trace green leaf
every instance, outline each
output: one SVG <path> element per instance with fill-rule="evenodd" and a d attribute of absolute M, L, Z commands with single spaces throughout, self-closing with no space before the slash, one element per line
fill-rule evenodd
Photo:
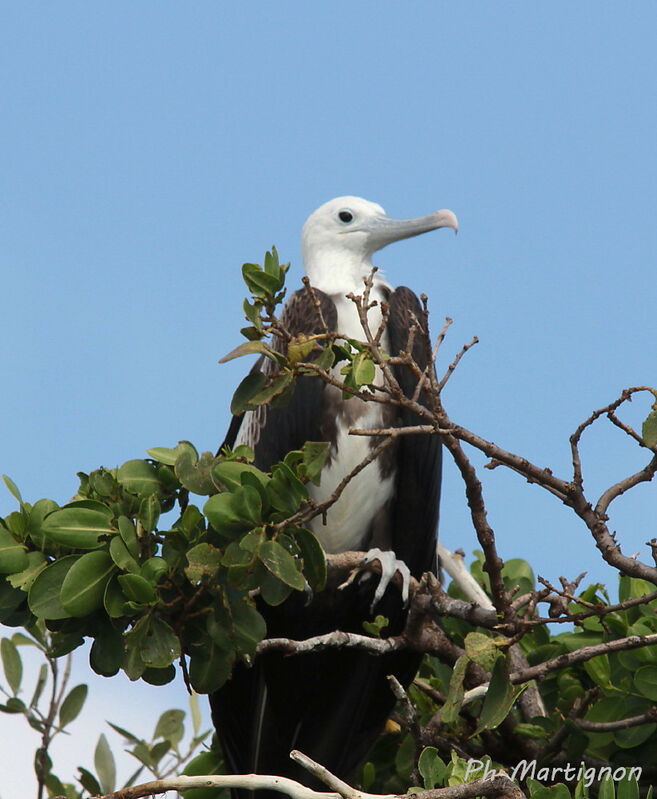
<path fill-rule="evenodd" d="M 269 478 L 261 470 L 250 464 L 244 463 L 234 460 L 224 460 L 217 461 L 213 467 L 212 472 L 214 477 L 230 491 L 239 488 L 243 483 L 243 478 L 245 474 L 253 475 L 261 483 L 263 487 L 267 485 Z"/>
<path fill-rule="evenodd" d="M 640 794 L 638 784 L 635 778 L 629 779 L 629 773 L 626 773 L 623 778 L 618 781 L 616 785 L 616 793 L 617 799 L 639 799 Z M 630 772 L 628 768 L 626 772 Z"/>
<path fill-rule="evenodd" d="M 83 788 L 92 796 L 100 795 L 103 791 L 98 781 L 93 774 L 83 767 L 78 767 L 78 772 L 79 774 L 78 779 Z"/>
<path fill-rule="evenodd" d="M 483 667 L 488 672 L 492 669 L 499 654 L 499 650 L 496 644 L 496 640 L 482 633 L 473 632 L 467 634 L 465 640 L 465 651 L 468 657 Z"/>
<path fill-rule="evenodd" d="M 604 654 L 593 658 L 583 663 L 584 669 L 596 684 L 603 688 L 608 688 L 611 684 L 611 668 L 608 655 Z"/>
<path fill-rule="evenodd" d="M 304 334 L 300 334 L 289 340 L 287 347 L 287 356 L 290 362 L 294 364 L 304 361 L 308 355 L 312 352 L 316 345 L 316 338 Z"/>
<path fill-rule="evenodd" d="M 140 570 L 141 576 L 153 585 L 157 585 L 163 574 L 167 572 L 169 567 L 165 559 L 159 556 L 154 556 L 143 563 Z"/>
<path fill-rule="evenodd" d="M 48 619 L 61 619 L 70 618 L 71 614 L 64 608 L 60 600 L 60 593 L 64 579 L 74 564 L 80 559 L 81 555 L 70 555 L 59 559 L 50 564 L 37 576 L 28 593 L 28 604 L 33 614 L 39 618 Z"/>
<path fill-rule="evenodd" d="M 119 491 L 119 487 L 113 473 L 102 468 L 90 473 L 89 478 L 90 483 L 94 491 L 100 496 L 106 498 L 115 497 Z"/>
<path fill-rule="evenodd" d="M 614 740 L 617 745 L 624 749 L 633 749 L 639 746 L 650 738 L 657 729 L 657 724 L 647 724 L 639 725 L 625 729 L 618 730 L 614 732 Z"/>
<path fill-rule="evenodd" d="M 240 518 L 250 524 L 251 527 L 258 526 L 262 523 L 262 502 L 260 492 L 254 487 L 250 485 L 243 485 L 233 491 L 232 495 L 233 499 L 233 507 Z"/>
<path fill-rule="evenodd" d="M 652 666 L 648 665 L 640 668 L 635 673 L 633 678 L 635 686 L 641 695 L 653 701 L 657 701 L 657 666 Z"/>
<path fill-rule="evenodd" d="M 288 585 L 277 578 L 269 571 L 265 570 L 260 582 L 260 590 L 261 596 L 264 602 L 273 607 L 278 606 L 289 597 L 293 589 Z"/>
<path fill-rule="evenodd" d="M 265 539 L 264 529 L 260 527 L 252 530 L 245 534 L 239 541 L 238 547 L 249 553 L 254 553 Z M 235 542 L 232 542 L 227 549 L 227 550 L 231 548 Z"/>
<path fill-rule="evenodd" d="M 494 729 L 506 718 L 518 696 L 522 693 L 526 686 L 515 687 L 509 681 L 507 664 L 505 656 L 499 656 L 494 665 L 489 686 L 485 697 L 476 733 L 486 729 Z"/>
<path fill-rule="evenodd" d="M 294 379 L 294 373 L 287 371 L 280 373 L 264 386 L 261 390 L 250 397 L 248 404 L 249 409 L 271 402 L 273 399 L 282 395 L 292 386 Z"/>
<path fill-rule="evenodd" d="M 443 706 L 441 715 L 442 719 L 445 723 L 451 723 L 457 720 L 458 716 L 463 700 L 464 692 L 463 681 L 469 660 L 464 654 L 458 658 L 453 668 L 450 680 L 447 700 Z"/>
<path fill-rule="evenodd" d="M 189 565 L 184 569 L 185 574 L 190 582 L 196 584 L 206 577 L 211 578 L 215 576 L 221 565 L 222 559 L 222 552 L 205 541 L 191 548 L 186 554 L 187 560 Z"/>
<path fill-rule="evenodd" d="M 125 596 L 130 600 L 142 604 L 149 604 L 156 601 L 157 595 L 152 585 L 145 579 L 139 575 L 135 574 L 127 574 L 125 575 L 119 575 L 117 579 Z"/>
<path fill-rule="evenodd" d="M 257 341 L 262 339 L 264 335 L 260 327 L 252 326 L 247 326 L 240 328 L 240 334 L 250 341 Z"/>
<path fill-rule="evenodd" d="M 0 580 L 0 623 L 7 623 L 20 606 L 24 603 L 26 593 L 13 587 L 5 581 Z"/>
<path fill-rule="evenodd" d="M 250 403 L 251 398 L 261 392 L 265 386 L 267 381 L 266 377 L 261 371 L 256 371 L 248 374 L 240 383 L 233 396 L 231 403 L 230 410 L 232 414 L 237 416 L 251 408 Z"/>
<path fill-rule="evenodd" d="M 190 654 L 189 677 L 194 690 L 200 693 L 209 693 L 221 687 L 226 681 L 230 677 L 235 656 L 234 651 L 227 651 L 215 645 L 208 640 L 191 648 Z"/>
<path fill-rule="evenodd" d="M 41 552 L 35 551 L 29 551 L 27 554 L 27 565 L 24 570 L 7 576 L 7 581 L 15 588 L 19 588 L 24 591 L 28 591 L 39 573 L 46 567 L 47 563 L 46 557 Z"/>
<path fill-rule="evenodd" d="M 303 563 L 303 572 L 306 579 L 311 587 L 314 591 L 321 591 L 325 587 L 327 574 L 326 557 L 320 542 L 312 532 L 305 528 L 294 528 L 292 531 L 295 540 L 300 549 Z"/>
<path fill-rule="evenodd" d="M 127 606 L 125 596 L 119 584 L 116 575 L 108 581 L 103 599 L 103 604 L 106 612 L 110 618 L 121 618 L 127 613 Z"/>
<path fill-rule="evenodd" d="M 59 712 L 59 726 L 63 728 L 77 718 L 83 707 L 87 697 L 88 692 L 88 688 L 86 684 L 81 684 L 76 686 L 67 694 L 62 703 Z"/>
<path fill-rule="evenodd" d="M 159 498 L 155 493 L 141 500 L 138 514 L 138 518 L 144 530 L 148 532 L 155 530 L 161 513 L 161 506 Z"/>
<path fill-rule="evenodd" d="M 253 325 L 256 330 L 262 331 L 262 321 L 260 317 L 260 309 L 262 308 L 262 304 L 258 301 L 251 303 L 246 299 L 243 300 L 243 310 L 245 318 Z"/>
<path fill-rule="evenodd" d="M 20 492 L 13 480 L 8 476 L 3 474 L 2 478 L 7 488 L 17 501 L 22 505 L 23 503 L 22 497 Z"/>
<path fill-rule="evenodd" d="M 81 617 L 89 615 L 98 608 L 102 606 L 104 593 L 107 583 L 115 570 L 115 566 L 107 551 L 96 551 L 83 554 L 70 568 L 62 582 L 60 597 L 61 604 L 70 615 L 76 617 Z"/>
<path fill-rule="evenodd" d="M 149 621 L 148 630 L 144 638 L 141 649 L 141 656 L 144 663 L 149 667 L 157 669 L 163 669 L 167 667 L 176 659 L 180 657 L 180 644 L 179 640 L 168 623 L 154 615 Z"/>
<path fill-rule="evenodd" d="M 273 299 L 272 295 L 279 291 L 282 287 L 282 276 L 269 274 L 261 269 L 257 264 L 245 263 L 242 268 L 242 276 L 248 288 L 254 296 L 260 297 L 266 300 Z"/>
<path fill-rule="evenodd" d="M 433 747 L 425 747 L 421 754 L 418 763 L 418 769 L 423 779 L 425 789 L 433 789 L 441 784 L 447 768 L 447 766 L 438 754 L 438 750 Z"/>
<path fill-rule="evenodd" d="M 106 677 L 113 676 L 118 672 L 122 665 L 124 656 L 124 643 L 122 634 L 109 622 L 105 621 L 95 637 L 89 656 L 90 664 L 95 673 Z"/>
<path fill-rule="evenodd" d="M 303 458 L 303 472 L 305 477 L 315 485 L 320 485 L 320 480 L 321 472 L 324 466 L 329 453 L 330 445 L 328 442 L 305 442 L 302 448 Z"/>
<path fill-rule="evenodd" d="M 139 541 L 137 537 L 134 524 L 125 515 L 118 518 L 118 524 L 119 534 L 129 553 L 135 560 L 139 559 L 140 552 Z"/>
<path fill-rule="evenodd" d="M 336 360 L 334 351 L 332 347 L 328 346 L 323 349 L 313 361 L 317 366 L 325 371 L 329 371 L 333 366 Z"/>
<path fill-rule="evenodd" d="M 250 521 L 244 520 L 241 516 L 240 511 L 236 506 L 233 494 L 226 493 L 212 495 L 204 504 L 203 511 L 209 522 L 216 531 L 231 538 L 234 534 L 251 529 L 253 525 Z"/>
<path fill-rule="evenodd" d="M 30 708 L 34 708 L 37 706 L 47 682 L 48 676 L 48 666 L 46 663 L 42 663 L 40 667 L 36 685 L 30 704 Z"/>
<path fill-rule="evenodd" d="M 306 488 L 296 476 L 286 463 L 277 463 L 271 469 L 272 476 L 267 488 L 271 504 L 274 508 L 289 516 L 295 513 L 302 502 L 308 500 L 308 492 Z"/>
<path fill-rule="evenodd" d="M 536 740 L 545 740 L 549 735 L 549 731 L 537 724 L 527 723 L 520 723 L 515 726 L 514 731 L 515 734 L 530 738 Z"/>
<path fill-rule="evenodd" d="M 530 565 L 524 559 L 512 558 L 505 562 L 502 571 L 505 586 L 510 590 L 517 587 L 520 594 L 534 590 L 535 583 L 533 571 Z"/>
<path fill-rule="evenodd" d="M 264 637 L 266 633 L 266 624 L 261 614 L 251 605 L 244 600 L 242 595 L 238 595 L 230 600 L 230 608 L 233 624 L 233 632 L 235 643 L 239 651 L 250 656 L 254 654 L 256 646 Z"/>
<path fill-rule="evenodd" d="M 225 549 L 221 558 L 221 564 L 225 566 L 244 565 L 251 563 L 253 556 L 253 552 L 241 546 L 241 540 L 240 543 L 236 542 L 231 542 Z M 244 537 L 245 539 L 256 531 L 252 531 Z"/>
<path fill-rule="evenodd" d="M 216 459 L 210 452 L 204 452 L 199 457 L 191 444 L 181 449 L 174 468 L 176 476 L 183 486 L 193 493 L 200 495 L 207 495 L 214 494 L 217 490 L 212 477 L 212 468 Z"/>
<path fill-rule="evenodd" d="M 290 555 L 290 553 L 276 541 L 270 540 L 264 542 L 260 547 L 258 551 L 258 556 L 261 561 L 270 572 L 284 583 L 297 590 L 304 590 L 305 586 L 305 581 L 303 576 L 297 567 L 298 561 Z"/>
<path fill-rule="evenodd" d="M 598 799 L 615 799 L 615 784 L 613 780 L 610 776 L 605 776 L 600 783 L 598 795 Z"/>
<path fill-rule="evenodd" d="M 174 680 L 176 676 L 176 668 L 171 664 L 164 668 L 157 668 L 149 667 L 144 670 L 141 676 L 142 680 L 151 685 L 158 686 L 166 685 Z"/>
<path fill-rule="evenodd" d="M 364 385 L 369 385 L 374 382 L 376 372 L 375 365 L 366 351 L 362 351 L 353 360 L 353 368 L 352 373 L 355 386 L 359 388 Z"/>
<path fill-rule="evenodd" d="M 140 568 L 138 563 L 130 553 L 126 545 L 120 536 L 114 535 L 110 541 L 109 550 L 110 557 L 117 567 L 125 571 L 135 573 L 139 573 Z"/>
<path fill-rule="evenodd" d="M 17 694 L 21 685 L 23 670 L 21 658 L 17 648 L 11 640 L 7 638 L 3 638 L 0 642 L 0 653 L 4 671 L 7 682 L 13 693 Z"/>
<path fill-rule="evenodd" d="M 265 253 L 264 262 L 264 271 L 268 274 L 275 276 L 279 280 L 281 276 L 281 269 L 279 265 L 279 260 L 276 247 L 272 247 L 272 250 Z"/>
<path fill-rule="evenodd" d="M 184 725 L 183 723 L 185 715 L 184 711 L 177 709 L 171 709 L 162 713 L 156 725 L 155 730 L 153 735 L 153 739 L 161 738 L 170 742 L 175 748 L 184 736 Z"/>
<path fill-rule="evenodd" d="M 24 713 L 26 709 L 25 705 L 23 701 L 15 697 L 12 697 L 7 700 L 6 704 L 0 706 L 0 711 L 11 714 L 16 713 Z"/>
<path fill-rule="evenodd" d="M 32 507 L 29 514 L 28 525 L 28 536 L 37 547 L 44 549 L 46 545 L 46 539 L 42 531 L 43 520 L 48 515 L 60 507 L 54 501 L 47 499 L 39 499 Z"/>
<path fill-rule="evenodd" d="M 247 486 L 257 491 L 260 497 L 261 509 L 261 516 L 264 520 L 269 515 L 271 508 L 269 497 L 266 488 L 269 482 L 269 477 L 265 475 L 265 480 L 261 481 L 255 474 L 248 472 L 244 472 L 241 477 L 242 486 Z"/>
<path fill-rule="evenodd" d="M 42 530 L 47 539 L 56 543 L 75 549 L 96 549 L 99 545 L 99 536 L 113 534 L 115 531 L 111 523 L 113 514 L 109 508 L 100 503 L 86 500 L 84 504 L 72 503 L 48 515 L 43 521 Z"/>
<path fill-rule="evenodd" d="M 245 355 L 256 354 L 264 354 L 272 358 L 271 349 L 262 340 L 252 340 L 250 341 L 244 342 L 232 350 L 226 355 L 219 359 L 218 363 L 225 363 L 229 361 Z"/>
<path fill-rule="evenodd" d="M 571 792 L 564 784 L 560 783 L 550 786 L 544 785 L 536 780 L 530 779 L 526 780 L 530 790 L 530 799 L 571 799 Z"/>
<path fill-rule="evenodd" d="M 642 425 L 642 436 L 644 444 L 648 447 L 655 447 L 657 444 L 657 407 L 653 407 L 653 408 L 644 421 Z"/>
<path fill-rule="evenodd" d="M 159 491 L 160 485 L 155 467 L 151 462 L 144 460 L 130 460 L 120 466 L 117 473 L 117 481 L 127 490 L 132 493 L 142 497 L 149 496 Z"/>
<path fill-rule="evenodd" d="M 101 787 L 103 793 L 110 793 L 114 791 L 116 786 L 116 770 L 114 758 L 105 735 L 101 733 L 94 754 L 94 763 Z"/>
<path fill-rule="evenodd" d="M 362 624 L 363 630 L 372 637 L 381 638 L 382 634 L 386 627 L 388 627 L 390 622 L 388 618 L 378 613 L 372 621 L 363 621 Z"/>
<path fill-rule="evenodd" d="M 176 460 L 180 450 L 180 443 L 174 448 L 156 447 L 147 450 L 147 454 L 154 460 L 169 466 L 175 466 Z"/>
<path fill-rule="evenodd" d="M 9 531 L 0 528 L 0 574 L 12 574 L 23 571 L 28 566 L 28 560 L 26 548 L 21 542 L 17 541 Z"/>
<path fill-rule="evenodd" d="M 171 744 L 167 741 L 161 741 L 152 746 L 150 750 L 151 762 L 155 764 L 158 764 L 162 758 L 171 748 Z"/>
<path fill-rule="evenodd" d="M 189 694 L 188 700 L 190 711 L 190 715 L 192 722 L 193 733 L 196 737 L 200 730 L 202 719 L 199 701 L 199 695 L 193 691 Z"/>

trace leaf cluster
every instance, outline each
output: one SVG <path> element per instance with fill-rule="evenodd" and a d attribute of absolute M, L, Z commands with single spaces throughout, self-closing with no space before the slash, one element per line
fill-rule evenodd
<path fill-rule="evenodd" d="M 186 658 L 191 685 L 199 692 L 213 691 L 228 678 L 236 658 L 249 659 L 265 633 L 265 625 L 251 595 L 256 588 L 265 603 L 278 605 L 293 591 L 322 590 L 326 574 L 324 552 L 314 535 L 304 527 L 284 524 L 308 499 L 307 481 L 317 480 L 328 447 L 310 442 L 265 473 L 252 464 L 253 453 L 243 446 L 216 456 L 198 453 L 189 442 L 181 442 L 175 449 L 151 449 L 149 460 L 132 460 L 115 469 L 101 469 L 81 475 L 77 497 L 62 507 L 50 500 L 25 503 L 13 483 L 9 483 L 20 508 L 0 521 L 0 623 L 34 631 L 41 622 L 51 634 L 48 654 L 55 657 L 69 653 L 91 637 L 90 664 L 96 673 L 109 677 L 121 669 L 133 680 L 140 678 L 152 684 L 164 684 L 174 678 L 176 660 Z M 190 494 L 207 495 L 202 509 L 189 502 Z"/>

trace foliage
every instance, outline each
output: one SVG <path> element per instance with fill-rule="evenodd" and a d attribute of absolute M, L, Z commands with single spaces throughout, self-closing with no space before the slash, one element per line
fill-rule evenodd
<path fill-rule="evenodd" d="M 0 692 L 5 698 L 0 710 L 22 719 L 41 736 L 41 745 L 35 754 L 35 769 L 41 793 L 44 787 L 49 796 L 61 796 L 67 799 L 81 799 L 92 794 L 107 793 L 118 789 L 115 758 L 105 734 L 101 732 L 94 753 L 94 764 L 79 765 L 75 784 L 59 777 L 47 749 L 56 737 L 68 734 L 84 708 L 88 693 L 87 684 L 70 685 L 71 654 L 61 659 L 53 655 L 53 635 L 45 629 L 43 622 L 37 622 L 29 635 L 17 632 L 0 640 L 4 681 L 0 681 Z M 185 711 L 176 709 L 167 710 L 160 715 L 150 739 L 144 739 L 116 724 L 109 723 L 110 727 L 124 739 L 126 751 L 139 764 L 124 785 L 133 785 L 145 772 L 158 779 L 178 773 L 209 739 L 210 731 L 202 731 L 198 695 L 194 693 L 189 696 L 189 712 L 192 730 L 188 741 L 185 731 Z M 25 647 L 38 651 L 43 660 L 33 687 L 26 691 L 23 676 L 23 659 L 19 651 Z M 210 774 L 222 769 L 222 762 L 215 752 L 206 750 L 197 755 Z"/>
<path fill-rule="evenodd" d="M 307 523 L 322 510 L 309 502 L 308 482 L 317 484 L 329 449 L 325 442 L 308 442 L 265 472 L 255 466 L 253 452 L 246 446 L 201 453 L 188 441 L 149 450 L 149 458 L 80 474 L 75 498 L 61 507 L 50 498 L 27 503 L 9 477 L 3 478 L 19 507 L 0 521 L 0 624 L 24 630 L 2 639 L 0 647 L 4 675 L 2 712 L 23 717 L 43 737 L 34 768 L 49 794 L 72 797 L 115 790 L 114 760 L 105 736 L 99 739 L 93 768 L 80 767 L 77 786 L 62 782 L 54 773 L 47 749 L 53 737 L 69 729 L 85 704 L 86 686 L 67 687 L 57 663 L 91 638 L 90 667 L 108 678 L 122 669 L 130 678 L 161 686 L 173 680 L 178 667 L 193 690 L 207 694 L 226 682 L 237 660 L 251 661 L 267 630 L 253 595 L 270 605 L 280 604 L 294 591 L 322 591 L 326 581 L 326 556 Z M 649 775 L 657 742 L 657 717 L 623 727 L 622 720 L 650 712 L 657 704 L 657 648 L 649 646 L 610 652 L 549 671 L 539 685 L 548 715 L 526 719 L 518 707 L 527 682 L 516 685 L 508 635 L 447 615 L 440 622 L 452 645 L 452 657 L 436 651 L 426 656 L 417 683 L 408 690 L 415 715 L 413 723 L 396 723 L 377 743 L 360 776 L 364 790 L 392 793 L 461 784 L 476 777 L 467 758 L 506 772 L 527 754 L 547 769 L 558 755 L 570 762 L 604 762 L 618 767 L 642 764 Z M 256 353 L 273 367 L 247 375 L 236 390 L 230 410 L 236 414 L 286 402 L 298 375 L 336 381 L 345 395 L 367 397 L 381 361 L 368 344 L 326 331 L 312 336 L 291 336 L 274 314 L 283 297 L 286 270 L 274 250 L 265 256 L 264 266 L 245 263 L 242 274 L 252 296 L 243 303 L 248 325 L 241 331 L 246 340 L 222 360 Z M 641 579 L 620 577 L 619 601 L 640 600 L 608 613 L 610 600 L 603 586 L 595 585 L 562 599 L 568 612 L 594 609 L 565 632 L 552 633 L 546 624 L 528 625 L 517 639 L 528 664 L 535 665 L 589 646 L 657 632 L 657 599 L 645 599 L 655 587 Z M 184 711 L 170 710 L 161 717 L 149 742 L 114 724 L 140 765 L 132 780 L 145 768 L 158 778 L 181 768 L 206 739 L 192 705 L 193 734 L 188 752 L 180 752 Z M 529 563 L 510 559 L 500 573 L 508 596 L 539 595 Z M 584 776 L 567 786 L 526 778 L 525 789 L 535 799 L 592 796 Z M 20 646 L 35 646 L 46 659 L 28 703 L 24 697 Z M 212 773 L 223 768 L 216 750 L 205 750 L 189 766 L 189 773 Z M 489 563 L 479 551 L 470 573 L 492 595 Z M 644 446 L 654 447 L 657 437 L 655 406 L 641 429 Z M 602 785 L 600 797 L 631 797 L 633 786 Z M 482 697 L 467 702 L 467 693 L 483 674 L 490 685 Z M 380 638 L 387 620 L 377 617 L 364 624 L 364 633 Z M 49 675 L 54 687 L 47 712 L 40 708 Z M 597 722 L 621 721 L 616 729 L 594 729 Z M 457 583 L 450 584 L 449 596 L 466 599 Z"/>

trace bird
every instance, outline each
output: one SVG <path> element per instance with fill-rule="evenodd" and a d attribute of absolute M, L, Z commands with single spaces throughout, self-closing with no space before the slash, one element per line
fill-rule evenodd
<path fill-rule="evenodd" d="M 253 665 L 236 664 L 231 678 L 210 697 L 213 720 L 228 768 L 234 773 L 257 773 L 291 777 L 314 788 L 318 785 L 289 758 L 290 750 L 298 749 L 343 779 L 351 777 L 380 733 L 396 702 L 386 676 L 392 674 L 406 687 L 418 670 L 422 655 L 401 651 L 379 657 L 344 648 L 294 656 L 272 652 L 256 657 Z M 330 585 L 311 599 L 296 591 L 278 607 L 257 604 L 267 623 L 267 637 L 285 637 L 298 640 L 337 630 L 363 633 L 363 624 L 376 611 L 389 620 L 384 636 L 400 633 L 407 615 L 402 596 L 390 578 L 399 570 L 405 587 L 411 574 L 415 578 L 434 569 L 441 479 L 441 445 L 437 435 L 401 435 L 350 482 L 333 506 L 307 524 L 329 554 L 358 549 L 381 561 L 382 579 L 366 574 L 342 588 Z M 355 304 L 347 295 L 362 294 L 366 277 L 371 280 L 368 322 L 372 332 L 379 328 L 385 303 L 389 313 L 380 341 L 383 351 L 395 356 L 408 345 L 409 328 L 417 326 L 411 352 L 420 369 L 433 368 L 427 318 L 419 299 L 408 287 L 392 288 L 381 271 L 373 272 L 372 256 L 388 244 L 440 228 L 458 229 L 457 217 L 449 209 L 412 219 L 390 218 L 380 205 L 354 196 L 342 196 L 324 203 L 307 218 L 301 233 L 302 259 L 313 293 L 303 288 L 290 295 L 280 319 L 292 336 L 318 334 L 324 327 L 362 342 L 365 337 Z M 380 429 L 418 424 L 419 417 L 406 408 L 344 396 L 340 390 L 315 376 L 298 377 L 289 402 L 279 407 L 264 405 L 233 418 L 223 445 L 247 444 L 255 451 L 254 465 L 265 471 L 308 440 L 330 443 L 319 486 L 308 484 L 311 500 L 322 503 L 377 443 L 376 437 L 349 435 L 350 428 Z M 406 365 L 394 365 L 391 372 L 409 398 L 417 387 L 417 378 Z M 260 358 L 253 369 L 271 371 L 271 360 Z M 424 390 L 418 401 L 428 404 Z"/>

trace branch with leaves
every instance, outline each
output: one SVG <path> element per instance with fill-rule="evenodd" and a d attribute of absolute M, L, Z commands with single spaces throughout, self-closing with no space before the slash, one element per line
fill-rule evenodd
<path fill-rule="evenodd" d="M 657 399 L 657 391 L 647 386 L 628 387 L 617 399 L 591 414 L 571 436 L 572 474 L 565 479 L 453 422 L 444 407 L 443 393 L 476 338 L 461 348 L 439 379 L 434 368 L 420 369 L 411 356 L 421 320 L 410 326 L 406 348 L 392 359 L 380 348 L 388 307 L 381 307 L 382 322 L 375 331 L 369 327 L 371 276 L 365 281 L 362 295 L 352 295 L 363 327 L 362 341 L 329 330 L 311 285 L 304 284 L 319 313 L 319 333 L 293 337 L 275 313 L 285 293 L 286 266 L 273 250 L 262 265 L 245 264 L 242 274 L 252 296 L 244 302 L 246 341 L 224 359 L 254 353 L 264 356 L 270 366 L 245 378 L 233 396 L 232 412 L 256 411 L 267 403 L 284 402 L 299 377 L 313 377 L 365 401 L 404 406 L 422 421 L 412 427 L 350 431 L 354 435 L 377 435 L 381 440 L 324 503 L 313 502 L 307 485 L 319 482 L 329 447 L 325 442 L 310 442 L 264 472 L 256 468 L 249 448 L 199 453 L 190 442 L 149 450 L 149 458 L 82 474 L 75 498 L 61 507 L 49 498 L 27 503 L 9 477 L 4 479 L 19 507 L 0 522 L 0 623 L 48 635 L 48 657 L 64 657 L 91 638 L 90 666 L 100 675 L 111 676 L 121 669 L 131 678 L 159 685 L 172 681 L 178 668 L 189 687 L 211 693 L 229 678 L 234 665 L 277 647 L 300 657 L 323 646 L 359 647 L 373 654 L 409 647 L 429 654 L 420 676 L 424 689 L 410 688 L 422 741 L 425 770 L 454 781 L 464 760 L 444 762 L 451 748 L 478 758 L 492 752 L 497 764 L 509 765 L 526 750 L 548 760 L 560 758 L 578 741 L 594 755 L 640 752 L 657 740 L 652 708 L 657 700 L 657 658 L 654 654 L 657 566 L 626 556 L 609 527 L 609 512 L 615 500 L 657 473 L 657 400 L 639 433 L 618 416 L 626 402 L 646 393 Z M 308 585 L 316 592 L 344 581 L 350 569 L 363 570 L 362 553 L 344 553 L 328 559 L 307 524 L 337 501 L 348 482 L 400 436 L 430 433 L 439 436 L 461 473 L 473 530 L 481 548 L 467 572 L 458 556 L 441 551 L 453 580 L 446 591 L 431 574 L 413 584 L 407 626 L 400 636 L 386 637 L 386 618 L 372 619 L 360 633 L 340 631 L 306 642 L 268 639 L 254 596 L 274 606 Z M 485 488 L 465 445 L 486 454 L 489 468 L 508 468 L 565 503 L 585 525 L 597 550 L 620 574 L 620 599 L 613 603 L 602 586 L 579 587 L 578 579 L 538 587 L 528 563 L 501 560 L 487 515 Z M 646 466 L 605 489 L 596 499 L 586 496 L 580 450 L 584 434 L 604 417 L 647 456 Z M 398 794 L 417 765 L 411 731 L 398 732 L 404 738 L 392 770 L 374 755 L 360 777 L 364 786 L 375 784 Z M 1 650 L 10 693 L 2 710 L 30 716 L 16 694 L 15 637 Z M 38 719 L 44 751 L 58 730 L 54 719 L 66 701 L 59 687 L 50 699 L 59 710 Z M 404 364 L 418 382 L 409 397 L 395 381 L 392 364 Z M 435 341 L 434 358 L 444 345 L 449 319 Z M 542 696 L 517 688 L 538 679 Z M 573 631 L 552 635 L 551 626 L 573 624 Z M 654 563 L 657 544 L 647 542 Z M 607 739 L 594 738 L 604 728 Z"/>

